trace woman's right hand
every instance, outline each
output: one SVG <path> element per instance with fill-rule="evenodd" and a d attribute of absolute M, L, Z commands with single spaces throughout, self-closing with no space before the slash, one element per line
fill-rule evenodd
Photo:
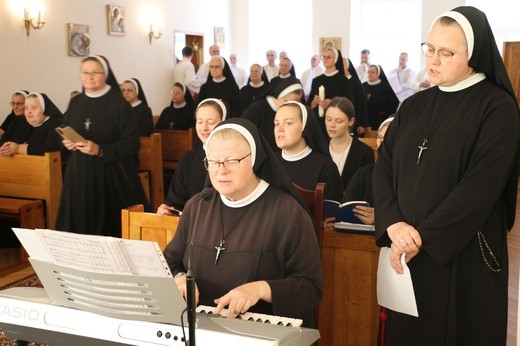
<path fill-rule="evenodd" d="M 165 204 L 161 204 L 158 208 L 156 213 L 161 215 L 165 215 L 172 216 L 173 214 L 171 212 L 171 207 Z"/>

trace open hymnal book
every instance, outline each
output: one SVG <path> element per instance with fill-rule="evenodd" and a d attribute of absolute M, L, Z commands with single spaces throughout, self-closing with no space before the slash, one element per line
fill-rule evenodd
<path fill-rule="evenodd" d="M 359 205 L 366 206 L 370 205 L 365 201 L 350 201 L 342 203 L 332 200 L 324 200 L 323 205 L 323 213 L 325 218 L 331 217 L 335 217 L 335 222 L 342 222 L 358 224 L 362 224 L 362 222 L 354 213 L 354 208 Z"/>
<path fill-rule="evenodd" d="M 32 229 L 12 228 L 16 235 L 31 258 L 37 260 L 92 272 L 112 274 L 126 274 L 162 277 L 171 277 L 171 273 L 161 250 L 156 242 L 115 238 L 103 236 L 78 234 L 44 229 Z"/>

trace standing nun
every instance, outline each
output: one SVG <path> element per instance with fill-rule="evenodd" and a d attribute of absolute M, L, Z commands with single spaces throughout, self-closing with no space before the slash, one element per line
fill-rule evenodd
<path fill-rule="evenodd" d="M 373 174 L 373 187 L 375 202 L 376 241 L 379 246 L 390 247 L 389 257 L 392 268 L 399 274 L 404 272 L 399 257 L 404 254 L 412 279 L 418 311 L 418 318 L 389 309 L 385 345 L 506 345 L 508 309 L 508 258 L 507 235 L 514 223 L 516 204 L 520 126 L 518 104 L 485 14 L 475 8 L 463 6 L 443 14 L 434 21 L 428 39 L 422 46 L 426 58 L 429 78 L 436 86 L 411 96 L 403 102 L 382 143 Z"/>
<path fill-rule="evenodd" d="M 137 168 L 134 158 L 139 149 L 139 134 L 133 111 L 129 103 L 122 97 L 119 86 L 107 60 L 100 56 L 89 56 L 81 62 L 80 78 L 85 92 L 73 98 L 65 114 L 64 125 L 71 127 L 87 141 L 75 143 L 69 140 L 63 140 L 64 147 L 72 152 L 65 176 L 57 222 L 57 229 L 76 233 L 114 236 L 121 237 L 121 209 L 136 204 L 145 204 L 145 209 L 150 210 L 143 188 L 139 180 Z"/>

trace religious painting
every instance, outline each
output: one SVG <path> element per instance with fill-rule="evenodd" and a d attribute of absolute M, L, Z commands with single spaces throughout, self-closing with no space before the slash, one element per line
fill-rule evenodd
<path fill-rule="evenodd" d="M 218 45 L 220 49 L 226 48 L 225 47 L 225 35 L 224 28 L 222 27 L 214 27 L 214 44 Z"/>
<path fill-rule="evenodd" d="M 125 9 L 123 6 L 115 5 L 107 5 L 107 19 L 108 35 L 123 36 L 125 35 Z"/>
<path fill-rule="evenodd" d="M 330 48 L 334 48 L 340 51 L 341 51 L 341 37 L 323 37 L 321 38 L 320 39 L 320 45 L 319 43 L 320 51 L 320 56 L 323 56 L 325 49 Z"/>
<path fill-rule="evenodd" d="M 84 57 L 90 55 L 90 44 L 89 25 L 67 23 L 68 52 L 68 55 L 72 57 Z"/>

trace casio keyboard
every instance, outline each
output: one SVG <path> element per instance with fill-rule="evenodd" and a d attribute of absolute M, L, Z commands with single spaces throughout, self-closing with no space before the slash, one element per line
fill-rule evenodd
<path fill-rule="evenodd" d="M 53 346 L 130 345 L 185 345 L 184 337 L 189 335 L 186 324 L 184 334 L 181 326 L 163 323 L 127 320 L 108 317 L 85 311 L 50 304 L 50 301 L 43 288 L 23 287 L 0 291 L 0 327 L 8 337 L 45 343 Z M 298 346 L 310 345 L 319 339 L 319 330 L 297 327 L 301 321 L 267 315 L 243 315 L 241 319 L 229 319 L 211 314 L 211 307 L 198 307 L 197 319 L 196 340 L 199 345 L 237 345 L 265 346 L 269 345 Z M 264 323 L 267 316 L 271 323 Z"/>

